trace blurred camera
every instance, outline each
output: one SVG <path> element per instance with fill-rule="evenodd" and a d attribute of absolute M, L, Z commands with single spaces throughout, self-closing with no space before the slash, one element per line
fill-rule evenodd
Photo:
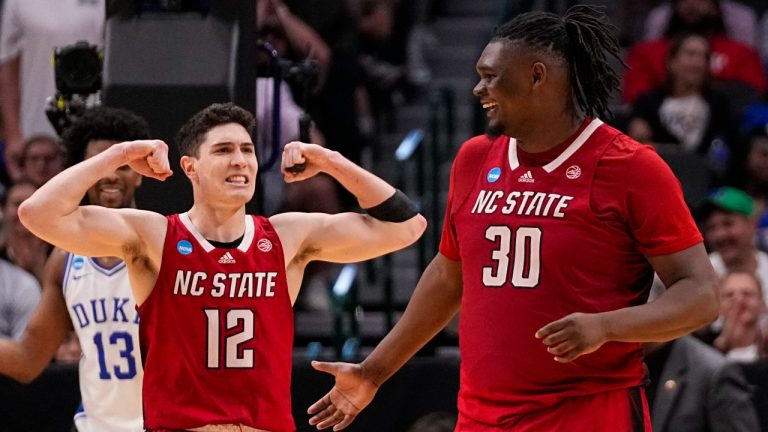
<path fill-rule="evenodd" d="M 83 40 L 72 45 L 54 50 L 54 66 L 56 87 L 59 92 L 65 94 L 75 94 L 86 95 L 96 93 L 102 89 L 103 54 L 95 45 L 91 45 Z"/>
<path fill-rule="evenodd" d="M 57 93 L 48 99 L 46 114 L 57 133 L 61 136 L 66 128 L 89 107 L 100 105 L 100 94 L 102 86 L 103 54 L 98 47 L 82 40 L 75 44 L 55 49 L 53 56 L 54 72 Z"/>

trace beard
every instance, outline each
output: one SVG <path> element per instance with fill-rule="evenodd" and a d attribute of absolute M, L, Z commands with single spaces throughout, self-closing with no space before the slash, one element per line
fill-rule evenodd
<path fill-rule="evenodd" d="M 500 136 L 504 134 L 503 126 L 497 121 L 495 122 L 489 122 L 486 131 L 486 135 L 489 139 L 494 140 Z"/>

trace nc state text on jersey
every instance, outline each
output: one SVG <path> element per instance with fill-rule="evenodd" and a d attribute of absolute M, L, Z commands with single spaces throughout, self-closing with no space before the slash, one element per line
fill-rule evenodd
<path fill-rule="evenodd" d="M 225 296 L 229 298 L 248 298 L 275 297 L 274 289 L 278 272 L 217 273 L 212 276 L 204 272 L 195 272 L 187 270 L 177 270 L 174 288 L 174 295 L 181 295 L 202 296 L 208 290 L 211 297 L 218 298 Z"/>
<path fill-rule="evenodd" d="M 505 192 L 500 190 L 480 190 L 471 212 L 473 214 L 492 214 L 500 210 L 502 214 L 509 215 L 514 213 L 515 215 L 563 218 L 566 210 L 573 197 L 559 194 L 529 191 L 510 191 L 503 201 Z"/>

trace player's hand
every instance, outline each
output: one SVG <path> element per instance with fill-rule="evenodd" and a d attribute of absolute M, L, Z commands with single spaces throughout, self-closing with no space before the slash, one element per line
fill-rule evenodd
<path fill-rule="evenodd" d="M 160 140 L 138 140 L 121 143 L 123 155 L 127 164 L 135 171 L 144 176 L 154 178 L 161 181 L 165 180 L 172 175 L 168 158 L 168 148 L 167 144 Z"/>
<path fill-rule="evenodd" d="M 285 145 L 282 155 L 281 170 L 285 180 L 288 183 L 305 180 L 315 175 L 328 167 L 329 159 L 333 152 L 318 145 L 309 143 L 294 141 Z M 299 166 L 304 166 L 300 169 L 295 169 Z"/>
<path fill-rule="evenodd" d="M 535 337 L 547 346 L 547 351 L 555 356 L 553 360 L 564 363 L 569 362 L 583 355 L 594 352 L 607 341 L 607 334 L 603 320 L 600 314 L 573 313 L 565 317 L 544 326 L 535 333 Z"/>
<path fill-rule="evenodd" d="M 328 373 L 335 377 L 335 385 L 326 395 L 309 407 L 308 414 L 313 415 L 309 420 L 309 424 L 315 426 L 320 430 L 333 426 L 333 431 L 338 431 L 346 428 L 365 407 L 370 403 L 379 388 L 364 377 L 362 368 L 359 364 L 341 363 L 328 363 L 312 361 L 312 367 L 317 370 Z"/>

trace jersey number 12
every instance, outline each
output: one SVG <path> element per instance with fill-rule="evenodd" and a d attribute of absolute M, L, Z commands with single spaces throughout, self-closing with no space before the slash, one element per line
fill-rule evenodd
<path fill-rule="evenodd" d="M 249 348 L 241 348 L 240 345 L 254 338 L 254 312 L 249 309 L 231 309 L 226 312 L 226 331 L 232 330 L 242 325 L 242 331 L 227 335 L 224 339 L 224 356 L 223 367 L 228 368 L 252 368 L 254 364 L 254 350 Z M 207 319 L 207 367 L 213 369 L 221 367 L 221 348 L 220 343 L 222 331 L 220 327 L 220 311 L 216 309 L 204 309 Z"/>

